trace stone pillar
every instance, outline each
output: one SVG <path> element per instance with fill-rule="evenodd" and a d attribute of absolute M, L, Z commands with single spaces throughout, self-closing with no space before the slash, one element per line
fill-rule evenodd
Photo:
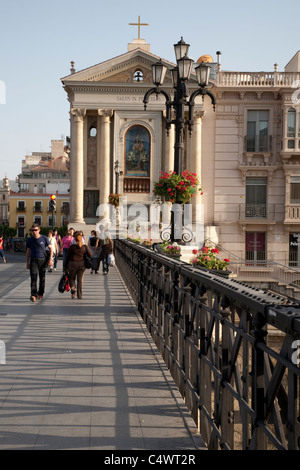
<path fill-rule="evenodd" d="M 194 124 L 189 146 L 189 150 L 187 160 L 187 170 L 191 171 L 197 174 L 200 180 L 201 185 L 203 184 L 202 180 L 201 169 L 201 163 L 202 157 L 201 153 L 202 139 L 202 119 L 204 115 L 204 111 L 194 111 Z M 198 242 L 203 239 L 203 229 L 202 225 L 203 219 L 203 211 L 200 205 L 203 204 L 203 198 L 199 191 L 196 196 L 192 200 L 192 209 L 193 231 L 196 235 L 194 240 Z"/>
<path fill-rule="evenodd" d="M 110 193 L 111 171 L 110 151 L 111 147 L 110 136 L 110 126 L 111 122 L 110 119 L 113 114 L 113 110 L 105 109 L 98 109 L 98 120 L 100 133 L 100 137 L 98 149 L 99 155 L 99 163 L 100 175 L 99 180 L 100 186 L 99 205 L 108 204 L 108 197 Z M 105 211 L 105 213 L 100 213 L 99 215 L 105 218 L 110 215 Z"/>
<path fill-rule="evenodd" d="M 196 111 L 194 114 L 194 124 L 192 134 L 192 141 L 189 149 L 188 162 L 188 167 L 187 169 L 197 174 L 202 185 L 201 176 L 201 155 L 202 133 L 202 119 L 204 115 L 204 111 Z M 194 200 L 196 204 L 202 202 L 200 193 L 198 193 Z"/>
<path fill-rule="evenodd" d="M 83 131 L 84 117 L 86 113 L 86 109 L 77 109 L 73 108 L 71 111 L 72 129 L 71 146 L 71 160 L 70 203 L 70 222 L 77 223 L 84 223 L 83 213 L 84 195 L 84 166 L 83 143 Z"/>

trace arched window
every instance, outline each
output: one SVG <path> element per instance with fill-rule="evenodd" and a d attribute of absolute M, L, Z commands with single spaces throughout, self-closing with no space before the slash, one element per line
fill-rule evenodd
<path fill-rule="evenodd" d="M 130 177 L 150 177 L 150 135 L 147 129 L 140 125 L 135 125 L 129 128 L 125 136 L 125 176 Z"/>

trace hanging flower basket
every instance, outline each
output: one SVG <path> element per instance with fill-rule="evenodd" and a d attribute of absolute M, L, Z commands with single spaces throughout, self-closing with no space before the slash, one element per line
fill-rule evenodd
<path fill-rule="evenodd" d="M 196 174 L 186 170 L 180 174 L 175 174 L 177 173 L 173 171 L 167 172 L 160 172 L 161 174 L 158 181 L 154 183 L 154 195 L 164 197 L 165 200 L 170 202 L 173 204 L 177 203 L 180 204 L 184 204 L 188 202 L 198 193 L 202 194 L 202 190 L 201 186 L 200 181 Z"/>
<path fill-rule="evenodd" d="M 108 197 L 109 204 L 113 205 L 115 207 L 119 207 L 120 201 L 120 196 L 122 195 L 115 193 L 111 193 Z"/>

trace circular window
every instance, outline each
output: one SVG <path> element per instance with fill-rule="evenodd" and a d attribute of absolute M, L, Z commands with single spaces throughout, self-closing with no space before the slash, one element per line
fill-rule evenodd
<path fill-rule="evenodd" d="M 143 72 L 141 70 L 137 70 L 134 74 L 133 78 L 135 82 L 136 81 L 143 81 Z"/>

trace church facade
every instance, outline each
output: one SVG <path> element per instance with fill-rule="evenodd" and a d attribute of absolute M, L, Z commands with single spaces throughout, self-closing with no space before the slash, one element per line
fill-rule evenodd
<path fill-rule="evenodd" d="M 263 260 L 272 260 L 288 266 L 300 267 L 300 108 L 298 94 L 300 87 L 300 55 L 298 51 L 287 65 L 284 72 L 279 72 L 276 63 L 272 72 L 238 72 L 222 71 L 219 63 L 212 63 L 211 89 L 217 101 L 215 112 L 209 98 L 197 97 L 194 110 L 194 124 L 191 136 L 186 131 L 184 156 L 180 170 L 188 169 L 199 175 L 204 193 L 194 201 L 193 216 L 197 215 L 199 204 L 203 206 L 204 238 L 207 242 L 218 243 L 236 259 L 256 264 Z M 138 39 L 129 44 L 127 53 L 77 72 L 72 64 L 71 74 L 61 79 L 70 104 L 71 167 L 70 172 L 70 226 L 88 231 L 94 228 L 96 223 L 108 214 L 99 213 L 99 208 L 106 204 L 110 193 L 120 193 L 127 202 L 127 207 L 140 204 L 146 207 L 149 224 L 154 205 L 153 188 L 161 172 L 174 169 L 174 153 L 175 131 L 172 125 L 168 136 L 165 129 L 165 97 L 152 95 L 145 111 L 143 103 L 144 94 L 152 87 L 152 65 L 161 58 L 152 53 L 144 40 Z M 163 88 L 172 94 L 171 73 L 167 72 Z M 189 85 L 189 94 L 198 88 L 196 78 L 193 73 Z M 162 58 L 162 62 L 170 69 L 176 65 Z"/>

